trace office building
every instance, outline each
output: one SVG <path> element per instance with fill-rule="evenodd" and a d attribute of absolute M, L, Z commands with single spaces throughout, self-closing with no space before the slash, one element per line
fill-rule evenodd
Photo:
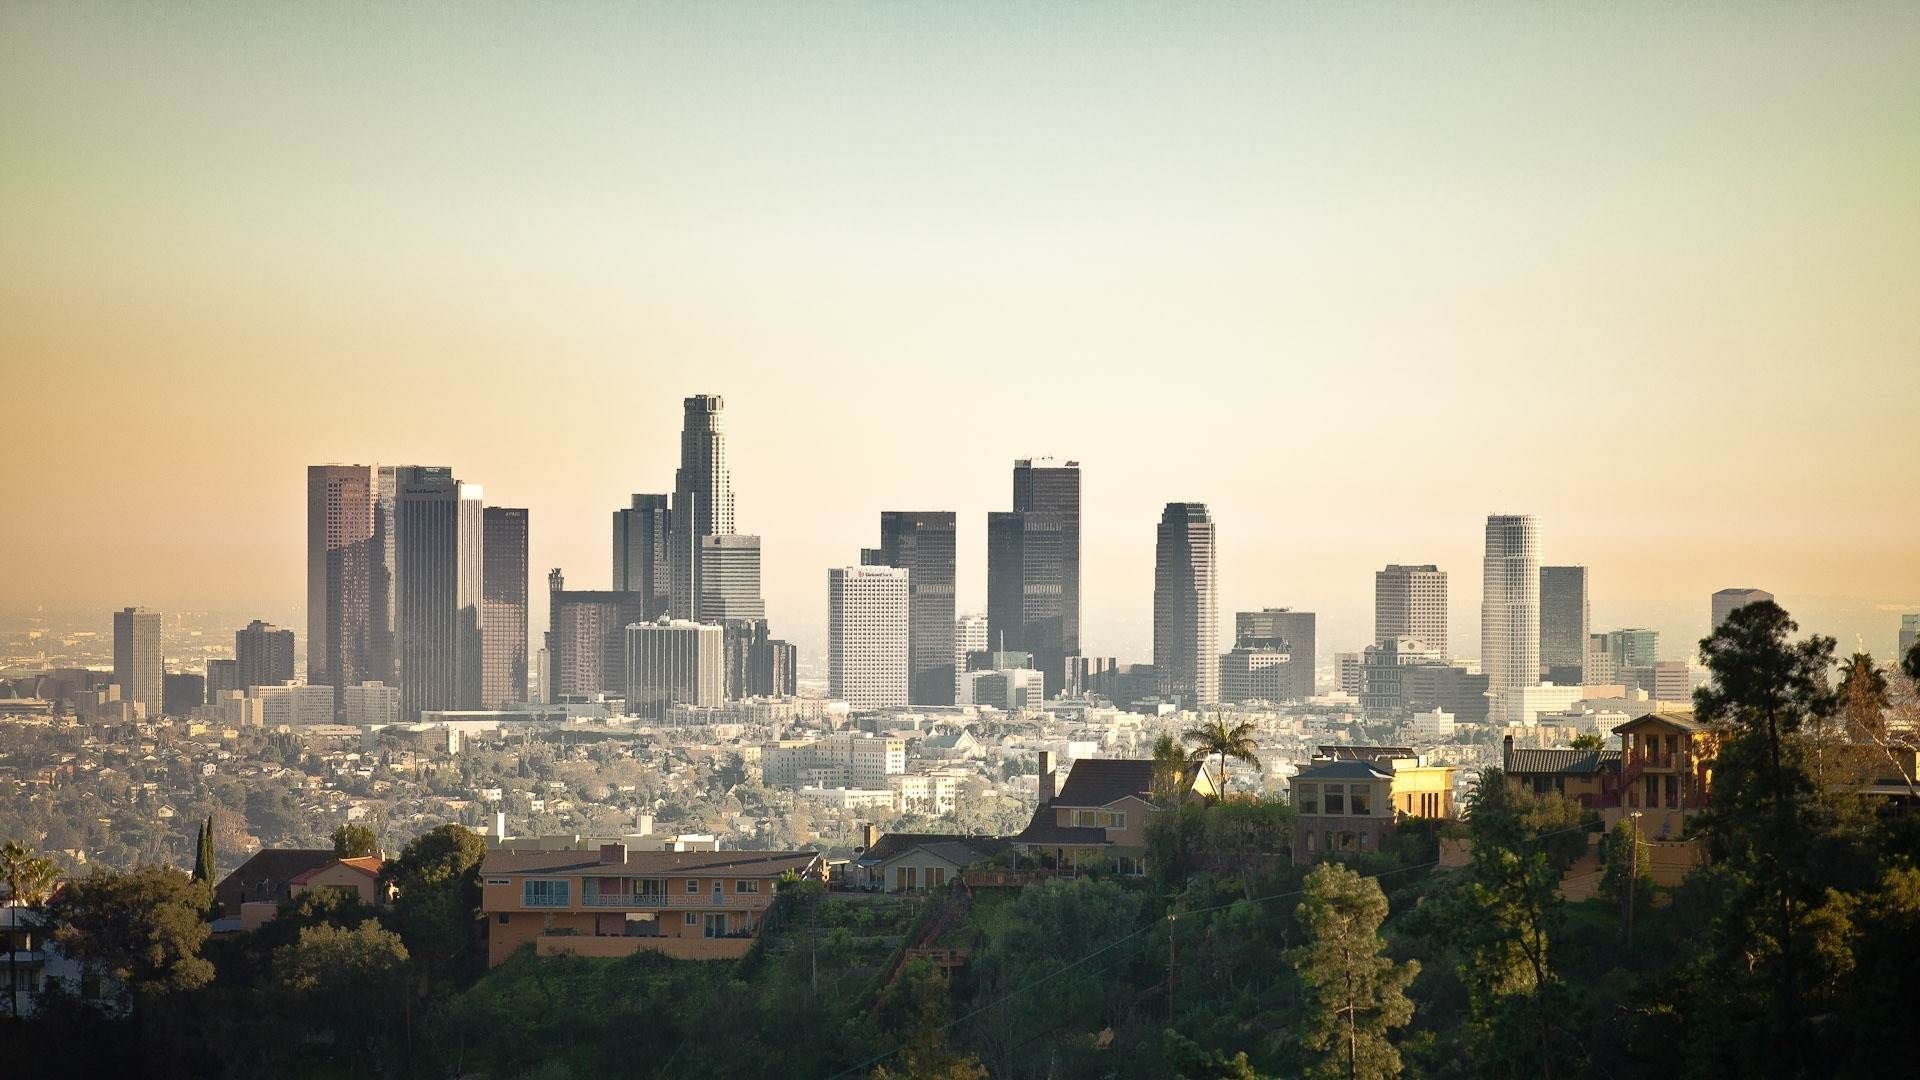
<path fill-rule="evenodd" d="M 287 684 L 294 679 L 295 636 L 292 630 L 278 628 L 261 620 L 254 620 L 245 628 L 235 632 L 235 662 L 239 688 Z M 312 685 L 331 685 L 327 683 L 309 680 Z"/>
<path fill-rule="evenodd" d="M 654 622 L 632 625 L 625 629 L 627 664 L 627 714 L 657 722 L 665 720 L 668 708 L 674 705 L 717 706 L 726 699 L 724 662 L 725 630 L 718 625 L 663 618 Z"/>
<path fill-rule="evenodd" d="M 1460 665 L 1416 664 L 1407 667 L 1399 674 L 1408 710 L 1418 714 L 1439 708 L 1452 715 L 1458 723 L 1486 723 L 1488 711 L 1488 679 L 1485 674 L 1472 672 Z"/>
<path fill-rule="evenodd" d="M 1372 719 L 1402 720 L 1411 715 L 1405 676 L 1408 668 L 1415 666 L 1445 666 L 1444 661 L 1415 638 L 1401 637 L 1369 646 L 1363 651 L 1361 663 L 1361 707 L 1366 716 Z"/>
<path fill-rule="evenodd" d="M 379 479 L 372 465 L 310 465 L 307 472 L 308 505 L 307 576 L 307 683 L 337 688 L 374 677 L 373 598 L 375 503 L 379 495 Z"/>
<path fill-rule="evenodd" d="M 1188 708 L 1212 708 L 1220 701 L 1215 527 L 1207 507 L 1199 503 L 1167 503 L 1157 529 L 1154 589 L 1154 664 L 1166 681 L 1167 691 Z"/>
<path fill-rule="evenodd" d="M 1097 695 L 1111 699 L 1115 693 L 1115 686 L 1120 669 L 1115 657 L 1067 657 L 1062 694 L 1065 698 L 1084 698 Z"/>
<path fill-rule="evenodd" d="M 423 711 L 468 710 L 480 707 L 482 695 L 483 493 L 479 485 L 457 481 L 445 470 L 411 469 L 400 472 L 396 496 L 396 638 L 402 718 L 413 722 Z"/>
<path fill-rule="evenodd" d="M 1349 695 L 1357 700 L 1361 698 L 1365 687 L 1362 654 L 1357 652 L 1337 652 L 1335 656 L 1335 666 L 1336 686 L 1339 692 Z"/>
<path fill-rule="evenodd" d="M 1292 697 L 1292 669 L 1290 654 L 1284 642 L 1274 644 L 1237 643 L 1234 648 L 1219 658 L 1220 700 L 1226 703 L 1254 701 L 1280 702 Z"/>
<path fill-rule="evenodd" d="M 397 688 L 375 681 L 345 687 L 342 693 L 342 722 L 349 725 L 364 726 L 395 724 L 399 721 L 400 694 Z"/>
<path fill-rule="evenodd" d="M 766 611 L 761 589 L 761 546 L 759 537 L 751 535 L 717 534 L 699 537 L 697 541 L 698 590 L 693 621 L 719 624 L 734 620 L 765 620 Z"/>
<path fill-rule="evenodd" d="M 759 698 L 794 698 L 797 694 L 797 647 L 788 641 L 776 639 L 754 641 L 750 658 L 748 696 Z"/>
<path fill-rule="evenodd" d="M 668 557 L 671 577 L 670 615 L 678 619 L 694 619 L 699 596 L 700 539 L 704 537 L 734 533 L 734 500 L 727 460 L 723 418 L 724 400 L 716 395 L 696 395 L 684 399 L 681 452 L 669 522 L 672 547 Z"/>
<path fill-rule="evenodd" d="M 1078 463 L 1042 458 L 1015 462 L 1012 511 L 988 514 L 988 602 L 989 636 L 992 647 L 1030 651 L 1046 679 L 1049 695 L 1057 694 L 1064 680 L 1064 657 L 1080 654 L 1080 473 Z"/>
<path fill-rule="evenodd" d="M 1772 593 L 1756 588 L 1730 588 L 1719 590 L 1712 594 L 1710 608 L 1710 632 L 1717 630 L 1734 610 L 1752 603 L 1775 600 Z"/>
<path fill-rule="evenodd" d="M 204 675 L 168 672 L 163 675 L 163 710 L 166 715 L 178 717 L 191 717 L 195 710 L 206 704 L 206 681 Z"/>
<path fill-rule="evenodd" d="M 893 567 L 855 566 L 829 570 L 829 694 L 858 712 L 908 705 L 908 570 Z"/>
<path fill-rule="evenodd" d="M 644 592 L 565 590 L 563 573 L 557 568 L 549 573 L 550 630 L 547 636 L 549 703 L 590 700 L 601 697 L 625 697 L 627 693 L 627 664 L 626 627 L 652 621 L 646 616 L 647 600 Z"/>
<path fill-rule="evenodd" d="M 1605 635 L 1607 651 L 1612 660 L 1616 673 L 1631 668 L 1651 667 L 1658 659 L 1658 632 L 1650 629 L 1631 628 L 1609 631 Z"/>
<path fill-rule="evenodd" d="M 147 719 L 157 719 L 164 713 L 164 677 L 161 635 L 161 613 L 144 608 L 130 607 L 114 613 L 114 682 L 120 689 L 120 700 L 143 706 Z"/>
<path fill-rule="evenodd" d="M 1895 662 L 1900 664 L 1920 639 L 1920 613 L 1908 613 L 1902 615 L 1900 624 Z"/>
<path fill-rule="evenodd" d="M 259 702 L 259 716 L 266 727 L 323 725 L 336 723 L 337 718 L 337 702 L 345 700 L 345 692 L 336 697 L 334 688 L 322 685 L 296 684 L 252 687 L 247 692 L 248 697 Z"/>
<path fill-rule="evenodd" d="M 1483 571 L 1482 637 L 1481 665 L 1489 680 L 1489 720 L 1503 725 L 1516 708 L 1518 691 L 1539 681 L 1539 606 L 1538 539 L 1536 519 L 1523 515 L 1490 515 L 1486 523 Z"/>
<path fill-rule="evenodd" d="M 1235 648 L 1284 651 L 1287 655 L 1284 671 L 1280 677 L 1281 700 L 1305 700 L 1315 694 L 1316 635 L 1316 613 L 1279 607 L 1235 613 Z"/>
<path fill-rule="evenodd" d="M 1045 701 L 1043 673 L 1031 668 L 1003 668 L 962 672 L 960 691 L 956 704 L 983 706 L 1011 712 L 1029 708 L 1039 708 Z"/>
<path fill-rule="evenodd" d="M 229 691 L 244 690 L 245 686 L 240 680 L 237 660 L 229 659 L 210 659 L 206 666 L 206 701 L 211 702 L 219 700 L 220 695 Z"/>
<path fill-rule="evenodd" d="M 671 601 L 672 577 L 669 555 L 672 542 L 670 498 L 667 494 L 633 494 L 629 509 L 614 510 L 612 520 L 612 590 L 638 592 L 647 596 L 647 607 L 654 617 L 667 613 Z"/>
<path fill-rule="evenodd" d="M 956 546 L 956 515 L 948 511 L 885 511 L 880 516 L 880 547 L 863 553 L 863 564 L 902 568 L 909 571 L 909 699 L 919 705 L 946 705 L 954 703 L 957 667 L 954 661 Z"/>
<path fill-rule="evenodd" d="M 1540 570 L 1540 663 L 1544 680 L 1562 685 L 1584 685 L 1587 681 L 1587 656 L 1590 627 L 1589 569 L 1584 566 L 1543 566 Z"/>
<path fill-rule="evenodd" d="M 450 474 L 450 468 L 435 466 L 379 466 L 373 471 L 372 530 L 368 551 L 368 623 L 366 657 L 361 681 L 378 681 L 393 687 L 398 677 L 398 655 L 396 645 L 396 504 L 400 477 L 404 473 Z"/>
<path fill-rule="evenodd" d="M 528 701 L 528 640 L 529 520 L 526 508 L 485 507 L 483 513 L 482 649 L 481 700 L 483 708 L 496 709 Z"/>
<path fill-rule="evenodd" d="M 953 665 L 955 673 L 955 688 L 956 702 L 959 689 L 959 679 L 969 668 L 968 658 L 971 653 L 986 651 L 989 647 L 989 619 L 983 614 L 959 614 L 954 621 L 954 636 Z"/>
<path fill-rule="evenodd" d="M 1404 638 L 1420 641 L 1432 652 L 1443 657 L 1449 655 L 1449 599 L 1447 574 L 1432 564 L 1418 565 L 1392 564 L 1375 573 L 1375 643 L 1382 644 Z"/>
<path fill-rule="evenodd" d="M 1609 635 L 1605 633 L 1591 633 L 1588 640 L 1586 679 L 1587 685 L 1609 685 L 1617 682 L 1618 668 L 1611 650 Z"/>
<path fill-rule="evenodd" d="M 1667 703 L 1692 703 L 1691 673 L 1685 661 L 1657 661 L 1650 666 L 1648 685 L 1644 687 L 1654 700 Z"/>

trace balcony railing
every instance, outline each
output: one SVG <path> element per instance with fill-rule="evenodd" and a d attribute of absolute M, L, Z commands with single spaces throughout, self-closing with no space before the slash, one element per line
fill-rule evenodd
<path fill-rule="evenodd" d="M 771 892 L 740 893 L 703 891 L 699 893 L 602 893 L 595 895 L 583 895 L 580 906 L 594 908 L 616 908 L 632 910 L 657 909 L 692 909 L 711 910 L 715 908 L 755 909 L 767 907 L 771 900 Z"/>

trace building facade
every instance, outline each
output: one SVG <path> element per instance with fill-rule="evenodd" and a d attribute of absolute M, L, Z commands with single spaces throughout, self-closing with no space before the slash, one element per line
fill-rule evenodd
<path fill-rule="evenodd" d="M 724 629 L 719 625 L 664 619 L 625 628 L 627 648 L 627 714 L 662 722 L 673 705 L 715 706 L 726 700 L 724 661 Z"/>
<path fill-rule="evenodd" d="M 1279 607 L 1235 613 L 1235 643 L 1237 648 L 1284 650 L 1287 654 L 1286 670 L 1281 681 L 1282 700 L 1303 700 L 1315 694 L 1316 634 L 1316 613 Z"/>
<path fill-rule="evenodd" d="M 1591 617 L 1590 608 L 1589 569 L 1584 566 L 1543 566 L 1540 570 L 1540 657 L 1541 675 L 1547 681 L 1563 685 L 1584 685 L 1587 681 L 1587 659 Z"/>
<path fill-rule="evenodd" d="M 129 607 L 114 613 L 114 680 L 120 689 L 120 699 L 143 706 L 147 719 L 157 719 L 163 714 L 165 701 L 163 655 L 161 636 L 162 618 L 159 612 L 140 607 Z"/>
<path fill-rule="evenodd" d="M 1523 515 L 1491 515 L 1486 523 L 1483 577 L 1482 634 L 1481 665 L 1489 680 L 1489 721 L 1504 725 L 1516 704 L 1520 690 L 1539 681 L 1539 608 L 1538 537 L 1536 519 Z"/>
<path fill-rule="evenodd" d="M 475 709 L 481 702 L 483 545 L 482 491 L 478 485 L 460 482 L 443 470 L 409 470 L 402 473 L 396 496 L 396 638 L 403 719 L 413 720 L 426 710 Z"/>
<path fill-rule="evenodd" d="M 761 584 L 761 541 L 759 536 L 728 534 L 703 535 L 697 539 L 698 583 L 694 619 L 699 622 L 721 623 L 733 620 L 765 620 L 766 613 Z"/>
<path fill-rule="evenodd" d="M 483 517 L 482 648 L 481 705 L 491 710 L 528 701 L 529 644 L 528 639 L 529 522 L 527 510 L 521 508 L 485 507 Z"/>
<path fill-rule="evenodd" d="M 294 679 L 295 636 L 292 630 L 278 628 L 261 620 L 253 620 L 248 626 L 235 632 L 235 654 L 236 674 L 240 688 L 286 684 Z"/>
<path fill-rule="evenodd" d="M 1383 644 L 1401 638 L 1410 638 L 1421 642 L 1441 657 L 1449 656 L 1449 599 L 1447 574 L 1434 564 L 1416 565 L 1392 564 L 1375 573 L 1375 644 Z"/>
<path fill-rule="evenodd" d="M 954 640 L 953 663 L 955 675 L 954 691 L 957 702 L 961 679 L 969 669 L 969 657 L 972 653 L 988 651 L 989 647 L 989 620 L 984 614 L 961 614 L 956 616 L 953 630 Z"/>
<path fill-rule="evenodd" d="M 1722 626 L 1733 611 L 1752 603 L 1775 600 L 1774 595 L 1767 591 L 1755 588 L 1729 588 L 1716 591 L 1711 597 L 1710 608 L 1710 632 Z"/>
<path fill-rule="evenodd" d="M 626 627 L 648 621 L 646 595 L 639 592 L 565 589 L 562 571 L 555 569 L 549 573 L 548 692 L 552 702 L 587 700 L 601 696 L 627 696 Z"/>
<path fill-rule="evenodd" d="M 373 466 L 335 464 L 309 466 L 307 474 L 308 517 L 307 566 L 307 682 L 340 687 L 383 675 L 375 671 L 372 586 L 375 561 L 375 505 L 380 495 L 379 478 Z"/>
<path fill-rule="evenodd" d="M 667 494 L 633 494 L 629 508 L 614 511 L 612 519 L 612 590 L 638 592 L 646 595 L 650 619 L 666 613 L 670 604 L 672 581 L 669 553 L 672 541 L 670 499 Z"/>
<path fill-rule="evenodd" d="M 1211 708 L 1220 702 L 1217 593 L 1216 529 L 1206 505 L 1198 503 L 1168 503 L 1157 529 L 1154 589 L 1154 663 L 1167 682 L 1168 691 L 1189 708 Z"/>
<path fill-rule="evenodd" d="M 1080 654 L 1080 529 L 1081 479 L 1078 462 L 1041 458 L 1016 460 L 1013 477 L 1013 510 L 988 514 L 988 609 L 990 648 L 1029 651 L 1046 678 L 1049 695 L 1057 694 L 1064 681 L 1064 658 Z"/>
<path fill-rule="evenodd" d="M 909 570 L 909 700 L 916 705 L 951 705 L 955 700 L 956 675 L 965 665 L 955 665 L 955 637 L 956 514 L 942 511 L 884 511 L 880 518 L 880 542 L 873 564 Z"/>
<path fill-rule="evenodd" d="M 670 615 L 682 619 L 695 618 L 699 593 L 699 539 L 734 532 L 734 500 L 724 434 L 724 400 L 718 395 L 695 395 L 684 399 L 680 458 L 670 519 L 672 547 L 668 556 L 671 578 Z"/>
<path fill-rule="evenodd" d="M 829 572 L 829 696 L 847 702 L 856 712 L 908 705 L 908 602 L 909 572 L 901 568 L 874 566 L 833 567 Z"/>

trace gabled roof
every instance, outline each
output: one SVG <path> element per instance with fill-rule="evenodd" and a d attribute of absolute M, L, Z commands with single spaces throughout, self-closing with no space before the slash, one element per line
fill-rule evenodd
<path fill-rule="evenodd" d="M 1536 774 L 1589 775 L 1603 771 L 1617 771 L 1622 757 L 1621 750 L 1547 749 L 1519 748 L 1508 751 L 1505 756 L 1504 769 L 1508 774 Z"/>
<path fill-rule="evenodd" d="M 1149 799 L 1152 788 L 1153 764 L 1152 759 L 1109 759 L 1089 758 L 1075 761 L 1066 781 L 1051 802 L 1055 806 L 1095 808 L 1103 807 L 1128 796 Z"/>
<path fill-rule="evenodd" d="M 1372 761 L 1358 760 L 1339 760 L 1313 764 L 1302 770 L 1292 778 L 1292 782 L 1344 781 L 1349 780 L 1362 781 L 1393 780 L 1392 772 L 1378 767 Z"/>
<path fill-rule="evenodd" d="M 802 873 L 820 858 L 818 852 L 724 851 L 691 852 L 627 851 L 625 863 L 601 863 L 599 851 L 564 851 L 491 851 L 481 865 L 481 875 L 536 874 L 581 874 L 604 877 L 645 877 L 650 876 L 777 877 L 789 870 Z"/>
<path fill-rule="evenodd" d="M 1711 730 L 1711 725 L 1695 719 L 1691 708 L 1662 708 L 1635 718 L 1613 728 L 1614 733 L 1627 733 L 1653 723 L 1660 723 L 1688 733 L 1699 733 Z"/>
<path fill-rule="evenodd" d="M 290 885 L 305 885 L 318 874 L 337 865 L 345 867 L 377 880 L 384 861 L 375 855 L 339 859 L 305 871 L 288 880 Z"/>
<path fill-rule="evenodd" d="M 929 854 L 959 868 L 985 859 L 1006 848 L 1007 841 L 983 837 L 951 837 L 925 836 L 914 838 L 920 842 L 899 845 L 872 860 L 864 855 L 860 861 L 863 865 L 880 866 L 917 853 Z M 873 850 L 879 849 L 882 845 L 876 844 Z"/>
<path fill-rule="evenodd" d="M 278 849 L 266 848 L 254 854 L 219 882 L 214 891 L 215 899 L 227 915 L 237 915 L 243 902 L 284 900 L 290 896 L 288 888 L 294 878 L 332 864 L 338 859 L 333 849 Z"/>
<path fill-rule="evenodd" d="M 987 854 L 1005 847 L 1004 841 L 989 837 L 952 834 L 887 833 L 881 836 L 873 845 L 857 855 L 852 861 L 860 865 L 874 866 L 916 849 L 944 845 L 959 845 Z"/>

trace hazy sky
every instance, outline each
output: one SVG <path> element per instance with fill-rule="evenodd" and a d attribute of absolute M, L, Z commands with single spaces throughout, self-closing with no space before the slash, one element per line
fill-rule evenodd
<path fill-rule="evenodd" d="M 608 581 L 608 515 L 634 491 L 670 491 L 682 396 L 726 395 L 740 530 L 764 534 L 769 614 L 810 653 L 821 645 L 828 565 L 854 562 L 887 507 L 961 513 L 961 607 L 984 609 L 984 513 L 1008 505 L 1012 458 L 1050 452 L 1084 462 L 1087 651 L 1148 658 L 1154 525 L 1166 500 L 1207 501 L 1220 525 L 1222 609 L 1285 603 L 1323 612 L 1323 653 L 1370 635 L 1371 571 L 1387 561 L 1437 562 L 1452 573 L 1456 651 L 1477 653 L 1481 524 L 1489 511 L 1538 514 L 1547 561 L 1593 566 L 1595 626 L 1654 625 L 1678 646 L 1705 631 L 1708 593 L 1729 585 L 1769 587 L 1810 626 L 1890 652 L 1898 611 L 1920 603 L 1920 4 L 1877 5 L 634 5 L 94 5 L 10 2 L 0 8 L 0 370 L 9 405 L 0 462 L 0 608 L 225 607 L 293 619 L 303 598 L 304 466 L 321 461 L 445 462 L 500 504 L 530 507 L 536 580 L 557 564 L 579 588 Z"/>

